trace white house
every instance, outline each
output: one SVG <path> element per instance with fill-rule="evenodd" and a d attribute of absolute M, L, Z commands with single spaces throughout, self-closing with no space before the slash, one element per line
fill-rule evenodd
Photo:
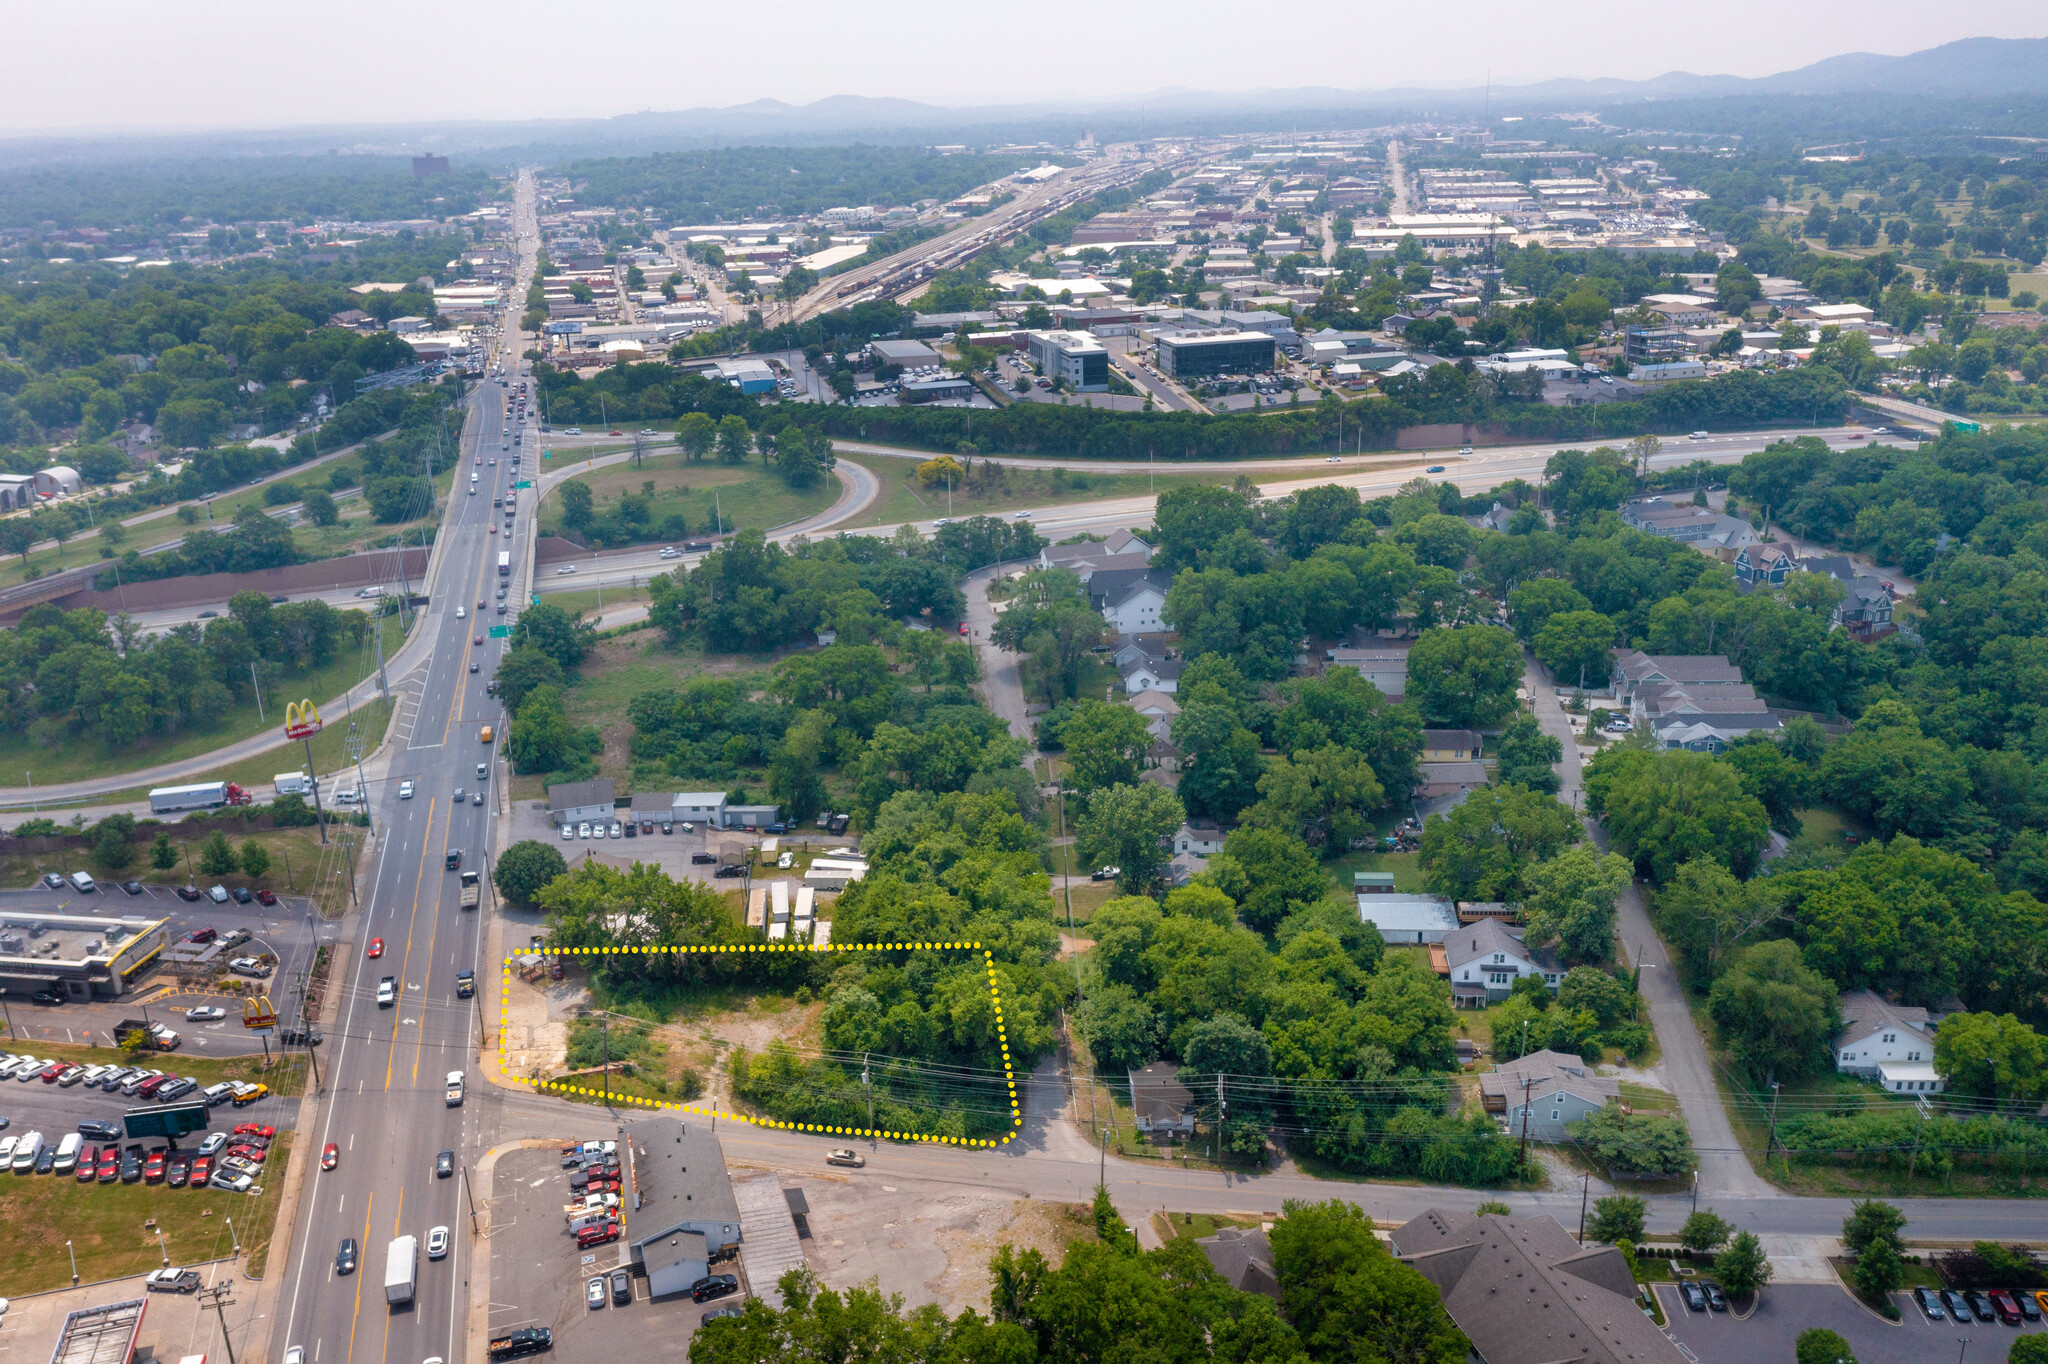
<path fill-rule="evenodd" d="M 722 827 L 728 798 L 726 792 L 707 791 L 703 792 L 677 792 L 671 798 L 672 819 L 700 824 L 706 827 Z"/>
<path fill-rule="evenodd" d="M 1538 976 L 1552 993 L 1558 989 L 1565 968 L 1549 951 L 1525 945 L 1520 935 L 1491 917 L 1460 926 L 1443 938 L 1455 1007 L 1481 1007 L 1507 999 L 1516 981 L 1525 976 Z"/>
<path fill-rule="evenodd" d="M 1141 1069 L 1127 1071 L 1127 1080 L 1135 1123 L 1138 1130 L 1156 1141 L 1193 1137 L 1197 1105 L 1193 1095 L 1178 1079 L 1178 1066 L 1170 1062 L 1155 1062 Z"/>
<path fill-rule="evenodd" d="M 1222 851 L 1226 835 L 1220 827 L 1212 823 L 1190 821 L 1183 825 L 1173 838 L 1173 848 L 1176 854 L 1185 854 L 1205 858 Z"/>
<path fill-rule="evenodd" d="M 1171 695 L 1177 692 L 1178 678 L 1185 667 L 1183 661 L 1171 659 L 1155 661 L 1144 659 L 1127 666 L 1122 673 L 1122 685 L 1126 694 L 1134 698 L 1146 692 Z"/>
<path fill-rule="evenodd" d="M 1091 602 L 1119 634 L 1155 633 L 1161 629 L 1161 613 L 1172 575 L 1164 570 L 1144 568 L 1121 568 L 1096 571 L 1087 584 Z"/>
<path fill-rule="evenodd" d="M 1897 1079 L 1940 1080 L 1932 1075 L 1933 1030 L 1924 1007 L 1893 1005 L 1868 990 L 1844 993 L 1841 1002 L 1842 1027 L 1834 1046 L 1837 1071 L 1883 1080 L 1886 1066 L 1927 1067 L 1928 1073 L 1898 1071 Z"/>

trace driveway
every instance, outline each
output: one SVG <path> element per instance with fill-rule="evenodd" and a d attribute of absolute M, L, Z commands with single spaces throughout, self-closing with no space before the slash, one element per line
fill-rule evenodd
<path fill-rule="evenodd" d="M 1709 1058 L 1666 950 L 1648 918 L 1641 885 L 1633 880 L 1618 905 L 1618 926 L 1629 961 L 1642 967 L 1640 991 L 1647 1003 L 1662 1055 L 1667 1085 L 1678 1099 L 1697 1154 L 1700 1198 L 1772 1198 L 1778 1191 L 1756 1174 L 1738 1145 L 1716 1088 Z M 1562 742 L 1564 757 L 1557 769 L 1561 780 L 1559 800 L 1577 809 L 1581 801 L 1581 763 L 1576 743 L 1548 671 L 1525 654 L 1524 684 L 1542 729 Z M 1585 820 L 1592 840 L 1604 850 L 1607 836 L 1595 820 Z"/>

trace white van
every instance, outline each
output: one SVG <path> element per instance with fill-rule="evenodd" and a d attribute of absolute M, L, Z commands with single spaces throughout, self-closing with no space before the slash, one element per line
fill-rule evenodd
<path fill-rule="evenodd" d="M 74 1171 L 77 1165 L 82 1138 L 79 1133 L 73 1132 L 65 1135 L 59 1143 L 52 1172 L 59 1175 Z"/>
<path fill-rule="evenodd" d="M 93 893 L 96 889 L 96 883 L 90 875 L 82 871 L 70 873 L 69 879 L 71 886 L 79 893 Z"/>
<path fill-rule="evenodd" d="M 14 1173 L 21 1174 L 31 1172 L 43 1150 L 44 1142 L 41 1132 L 32 1130 L 20 1137 L 15 1146 L 11 1167 Z"/>

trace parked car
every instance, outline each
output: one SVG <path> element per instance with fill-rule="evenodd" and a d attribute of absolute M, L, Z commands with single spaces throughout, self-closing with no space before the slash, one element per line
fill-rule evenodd
<path fill-rule="evenodd" d="M 98 1120 L 86 1120 L 78 1123 L 76 1128 L 83 1137 L 101 1141 L 116 1141 L 122 1136 L 122 1130 L 119 1124 Z"/>
<path fill-rule="evenodd" d="M 201 898 L 201 894 L 193 884 L 188 884 L 177 887 L 175 892 L 180 899 L 190 902 L 195 902 Z"/>
<path fill-rule="evenodd" d="M 620 1234 L 620 1224 L 614 1220 L 584 1228 L 575 1235 L 578 1249 L 587 1249 L 617 1240 Z"/>
<path fill-rule="evenodd" d="M 122 889 L 131 896 L 140 896 L 144 891 L 142 883 L 138 880 L 131 879 L 121 883 Z"/>
<path fill-rule="evenodd" d="M 701 851 L 692 854 L 691 859 L 692 864 L 701 865 L 715 863 L 717 859 L 713 853 Z"/>
<path fill-rule="evenodd" d="M 694 1282 L 691 1287 L 692 1301 L 700 1303 L 731 1294 L 738 1290 L 738 1280 L 734 1275 L 708 1275 Z"/>
<path fill-rule="evenodd" d="M 1708 1281 L 1703 1284 L 1703 1288 L 1706 1294 L 1709 1306 L 1712 1311 L 1723 1312 L 1728 1310 L 1727 1298 L 1719 1285 L 1712 1281 Z"/>
<path fill-rule="evenodd" d="M 172 1154 L 169 1159 L 166 1171 L 166 1186 L 172 1188 L 185 1187 L 188 1182 L 194 1157 L 192 1153 L 181 1151 Z"/>
<path fill-rule="evenodd" d="M 631 1272 L 624 1268 L 618 1268 L 611 1271 L 610 1282 L 613 1304 L 618 1305 L 626 1305 L 632 1302 Z"/>
<path fill-rule="evenodd" d="M 606 1279 L 602 1276 L 594 1276 L 586 1282 L 586 1305 L 591 1310 L 599 1310 L 607 1305 L 608 1297 Z"/>
<path fill-rule="evenodd" d="M 75 1178 L 79 1184 L 92 1183 L 97 1175 L 100 1149 L 96 1146 L 88 1145 L 82 1147 L 78 1162 L 75 1168 Z"/>
<path fill-rule="evenodd" d="M 1987 1294 L 1990 1305 L 2000 1321 L 2008 1325 L 2020 1325 L 2023 1319 L 2018 1307 L 2011 1295 L 2004 1290 L 1992 1290 Z"/>
<path fill-rule="evenodd" d="M 268 906 L 275 906 L 278 902 L 278 898 L 274 891 L 263 887 L 255 892 L 255 897 L 258 902 Z"/>
<path fill-rule="evenodd" d="M 202 1154 L 194 1157 L 187 1187 L 203 1190 L 210 1185 L 214 1158 L 210 1155 Z"/>
<path fill-rule="evenodd" d="M 726 1303 L 701 1313 L 700 1324 L 705 1324 L 715 1319 L 724 1317 L 739 1316 L 744 1313 L 744 1306 L 739 1303 Z"/>
<path fill-rule="evenodd" d="M 1960 1323 L 1966 1323 L 1972 1320 L 1975 1314 L 1958 1291 L 1945 1289 L 1940 1292 L 1941 1301 L 1947 1309 L 1951 1318 Z"/>
<path fill-rule="evenodd" d="M 1966 1290 L 1963 1295 L 1964 1301 L 1977 1321 L 1987 1323 L 1996 1320 L 1996 1313 L 1983 1293 L 1976 1290 Z"/>
<path fill-rule="evenodd" d="M 194 1006 L 186 1010 L 186 1017 L 190 1022 L 213 1021 L 220 1020 L 226 1018 L 226 1009 L 220 1006 Z"/>

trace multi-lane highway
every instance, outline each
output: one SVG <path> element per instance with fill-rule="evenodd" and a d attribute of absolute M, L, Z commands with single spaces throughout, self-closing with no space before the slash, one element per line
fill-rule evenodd
<path fill-rule="evenodd" d="M 422 632 L 428 644 L 394 735 L 390 775 L 414 783 L 411 799 L 399 799 L 399 781 L 380 782 L 376 813 L 381 835 L 359 918 L 339 965 L 339 1012 L 328 1032 L 326 1094 L 302 1142 L 303 1159 L 315 1163 L 327 1142 L 341 1152 L 335 1171 L 306 1170 L 272 1330 L 273 1358 L 296 1344 L 310 1364 L 413 1364 L 430 1358 L 463 1359 L 469 1246 L 461 1170 L 476 1154 L 487 1098 L 447 1107 L 444 1084 L 448 1071 L 472 1071 L 480 998 L 458 999 L 457 972 L 481 969 L 484 913 L 459 909 L 459 874 L 445 867 L 449 854 L 460 851 L 463 867 L 482 871 L 504 767 L 493 760 L 505 733 L 498 705 L 486 692 L 502 642 L 488 639 L 489 625 L 508 619 L 476 604 L 494 602 L 501 536 L 489 533 L 493 498 L 508 489 L 518 471 L 500 447 L 512 421 L 508 403 L 523 368 L 509 327 L 502 359 L 510 388 L 487 379 L 470 398 L 462 445 L 463 471 L 478 476 L 473 497 L 458 476 L 437 543 L 436 588 Z M 419 1259 L 417 1297 L 408 1306 L 387 1307 L 382 1284 L 387 1245 L 397 1235 L 425 1236 L 436 1225 L 455 1231 L 444 1260 Z M 335 1274 L 337 1246 L 347 1236 L 359 1242 L 359 1269 L 350 1277 Z M 530 181 L 522 179 L 515 207 L 520 226 L 530 228 L 534 214 Z M 521 272 L 511 298 L 522 299 L 534 257 L 524 233 Z M 395 1003 L 380 1006 L 377 987 L 384 976 L 393 978 Z M 437 1177 L 436 1157 L 454 1151 L 454 1174 Z M 380 960 L 359 950 L 373 935 L 385 941 Z M 483 726 L 495 726 L 495 746 L 481 742 Z"/>

